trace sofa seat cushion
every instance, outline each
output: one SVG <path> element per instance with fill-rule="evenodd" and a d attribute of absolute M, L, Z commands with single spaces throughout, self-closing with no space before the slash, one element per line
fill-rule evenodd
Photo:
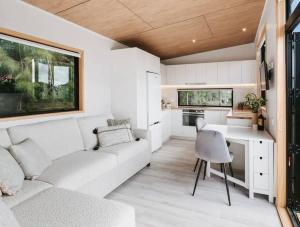
<path fill-rule="evenodd" d="M 85 184 L 95 179 L 102 174 L 108 171 L 117 166 L 117 158 L 115 155 L 107 153 L 101 153 L 93 151 L 79 151 L 60 158 L 53 161 L 52 165 L 47 168 L 37 179 L 41 181 L 49 183 L 55 186 L 67 189 L 75 190 Z"/>
<path fill-rule="evenodd" d="M 72 191 L 56 188 L 52 188 L 42 192 L 23 203 L 13 208 L 12 210 L 16 218 L 22 227 L 50 227 L 54 226 L 59 227 L 76 227 L 80 226 L 99 227 L 135 227 L 135 213 L 132 207 L 121 203 L 95 197 Z"/>
<path fill-rule="evenodd" d="M 80 130 L 76 119 L 68 118 L 69 119 L 55 120 L 49 121 L 36 123 L 27 125 L 22 125 L 9 128 L 8 130 L 11 140 L 13 144 L 17 144 L 23 141 L 28 138 L 30 138 L 40 146 L 48 155 L 52 160 L 56 159 L 74 152 L 83 150 L 84 148 L 83 142 Z"/>
<path fill-rule="evenodd" d="M 110 153 L 116 155 L 118 158 L 118 162 L 121 163 L 122 163 L 132 158 L 138 154 L 142 152 L 145 152 L 150 149 L 149 146 L 149 142 L 148 140 L 140 139 L 140 141 L 135 141 L 131 143 L 127 143 L 119 144 L 113 146 L 105 147 L 100 147 L 99 152 L 106 153 Z"/>
<path fill-rule="evenodd" d="M 19 204 L 37 194 L 51 187 L 52 187 L 52 185 L 44 182 L 38 181 L 32 180 L 34 181 L 29 180 L 25 180 L 21 189 L 16 195 L 12 196 L 3 196 L 2 198 L 4 202 L 5 203 L 11 208 Z"/>

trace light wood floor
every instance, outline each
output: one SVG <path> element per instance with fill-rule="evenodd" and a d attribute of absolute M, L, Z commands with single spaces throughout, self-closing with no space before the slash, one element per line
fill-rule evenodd
<path fill-rule="evenodd" d="M 150 167 L 144 169 L 107 196 L 108 199 L 112 199 L 132 205 L 136 211 L 136 215 L 137 227 L 149 226 L 154 227 L 195 227 L 199 226 L 204 227 L 255 227 L 276 227 L 281 225 L 274 205 L 268 203 L 267 198 L 263 196 L 256 196 L 254 200 L 247 198 L 247 191 L 239 187 L 234 188 L 230 184 L 230 190 L 232 202 L 232 207 L 228 206 L 225 186 L 224 181 L 216 177 L 213 177 L 204 181 L 199 179 L 197 190 L 194 197 L 191 195 L 196 177 L 193 168 L 195 163 L 194 152 L 194 142 L 190 141 L 176 140 L 170 140 L 158 151 L 153 154 L 153 160 Z"/>

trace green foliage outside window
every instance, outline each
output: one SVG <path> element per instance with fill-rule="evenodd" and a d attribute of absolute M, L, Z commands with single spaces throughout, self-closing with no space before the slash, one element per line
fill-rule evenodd
<path fill-rule="evenodd" d="M 232 107 L 233 100 L 232 99 L 232 89 L 194 89 L 190 90 L 178 90 L 178 105 L 181 106 L 198 106 L 227 107 Z"/>
<path fill-rule="evenodd" d="M 57 52 L 31 46 L 3 39 L 0 39 L 0 116 L 2 117 L 54 112 L 74 110 L 78 109 L 78 58 L 73 56 L 68 55 Z"/>

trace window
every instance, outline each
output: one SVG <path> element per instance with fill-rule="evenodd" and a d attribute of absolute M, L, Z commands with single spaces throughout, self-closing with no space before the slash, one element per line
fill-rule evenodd
<path fill-rule="evenodd" d="M 189 89 L 183 90 L 185 89 L 179 89 L 178 92 L 178 105 L 181 106 L 198 106 L 219 107 L 232 107 L 233 105 L 233 90 L 231 89 Z"/>
<path fill-rule="evenodd" d="M 25 40 L 4 35 L 0 35 L 0 117 L 7 117 L 58 112 L 79 110 L 79 62 L 80 54 L 40 44 Z"/>
<path fill-rule="evenodd" d="M 295 10 L 300 2 L 300 0 L 287 0 L 287 4 L 288 14 L 286 15 L 291 15 Z"/>
<path fill-rule="evenodd" d="M 300 11 L 299 4 L 300 0 L 287 2 L 287 8 L 290 9 L 290 15 L 288 15 L 286 26 L 286 37 L 287 43 L 286 47 L 287 79 L 286 77 L 287 85 L 287 126 L 287 157 L 288 161 L 287 166 L 287 207 L 290 215 L 295 226 L 300 226 L 300 219 L 299 221 L 300 213 L 300 155 L 299 151 L 300 143 L 300 98 L 299 94 L 300 88 Z"/>

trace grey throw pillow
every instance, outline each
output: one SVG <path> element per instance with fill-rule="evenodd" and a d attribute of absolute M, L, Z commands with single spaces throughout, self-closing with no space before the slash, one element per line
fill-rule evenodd
<path fill-rule="evenodd" d="M 112 146 L 118 144 L 124 143 L 133 142 L 134 140 L 129 124 L 121 124 L 123 125 L 110 126 L 106 126 L 97 128 L 96 131 L 99 141 L 100 148 L 101 147 L 105 147 Z"/>
<path fill-rule="evenodd" d="M 6 204 L 1 200 L 0 201 L 0 226 L 3 227 L 20 227 L 20 226 L 12 212 Z"/>
<path fill-rule="evenodd" d="M 10 147 L 10 151 L 13 157 L 15 158 L 22 168 L 26 179 L 30 179 L 31 180 L 36 178 L 39 177 L 46 168 L 51 165 L 52 161 L 51 160 L 42 148 L 31 139 L 29 138 L 18 144 Z"/>
<path fill-rule="evenodd" d="M 21 168 L 16 161 L 11 155 L 9 151 L 4 148 L 0 147 L 0 196 L 1 194 L 10 195 L 15 195 L 19 189 L 21 189 L 22 186 L 24 181 L 24 174 Z"/>
<path fill-rule="evenodd" d="M 124 125 L 125 123 L 125 125 L 128 124 L 130 125 L 130 119 L 109 119 L 107 120 L 108 126 Z M 130 127 L 131 129 L 131 126 Z"/>

